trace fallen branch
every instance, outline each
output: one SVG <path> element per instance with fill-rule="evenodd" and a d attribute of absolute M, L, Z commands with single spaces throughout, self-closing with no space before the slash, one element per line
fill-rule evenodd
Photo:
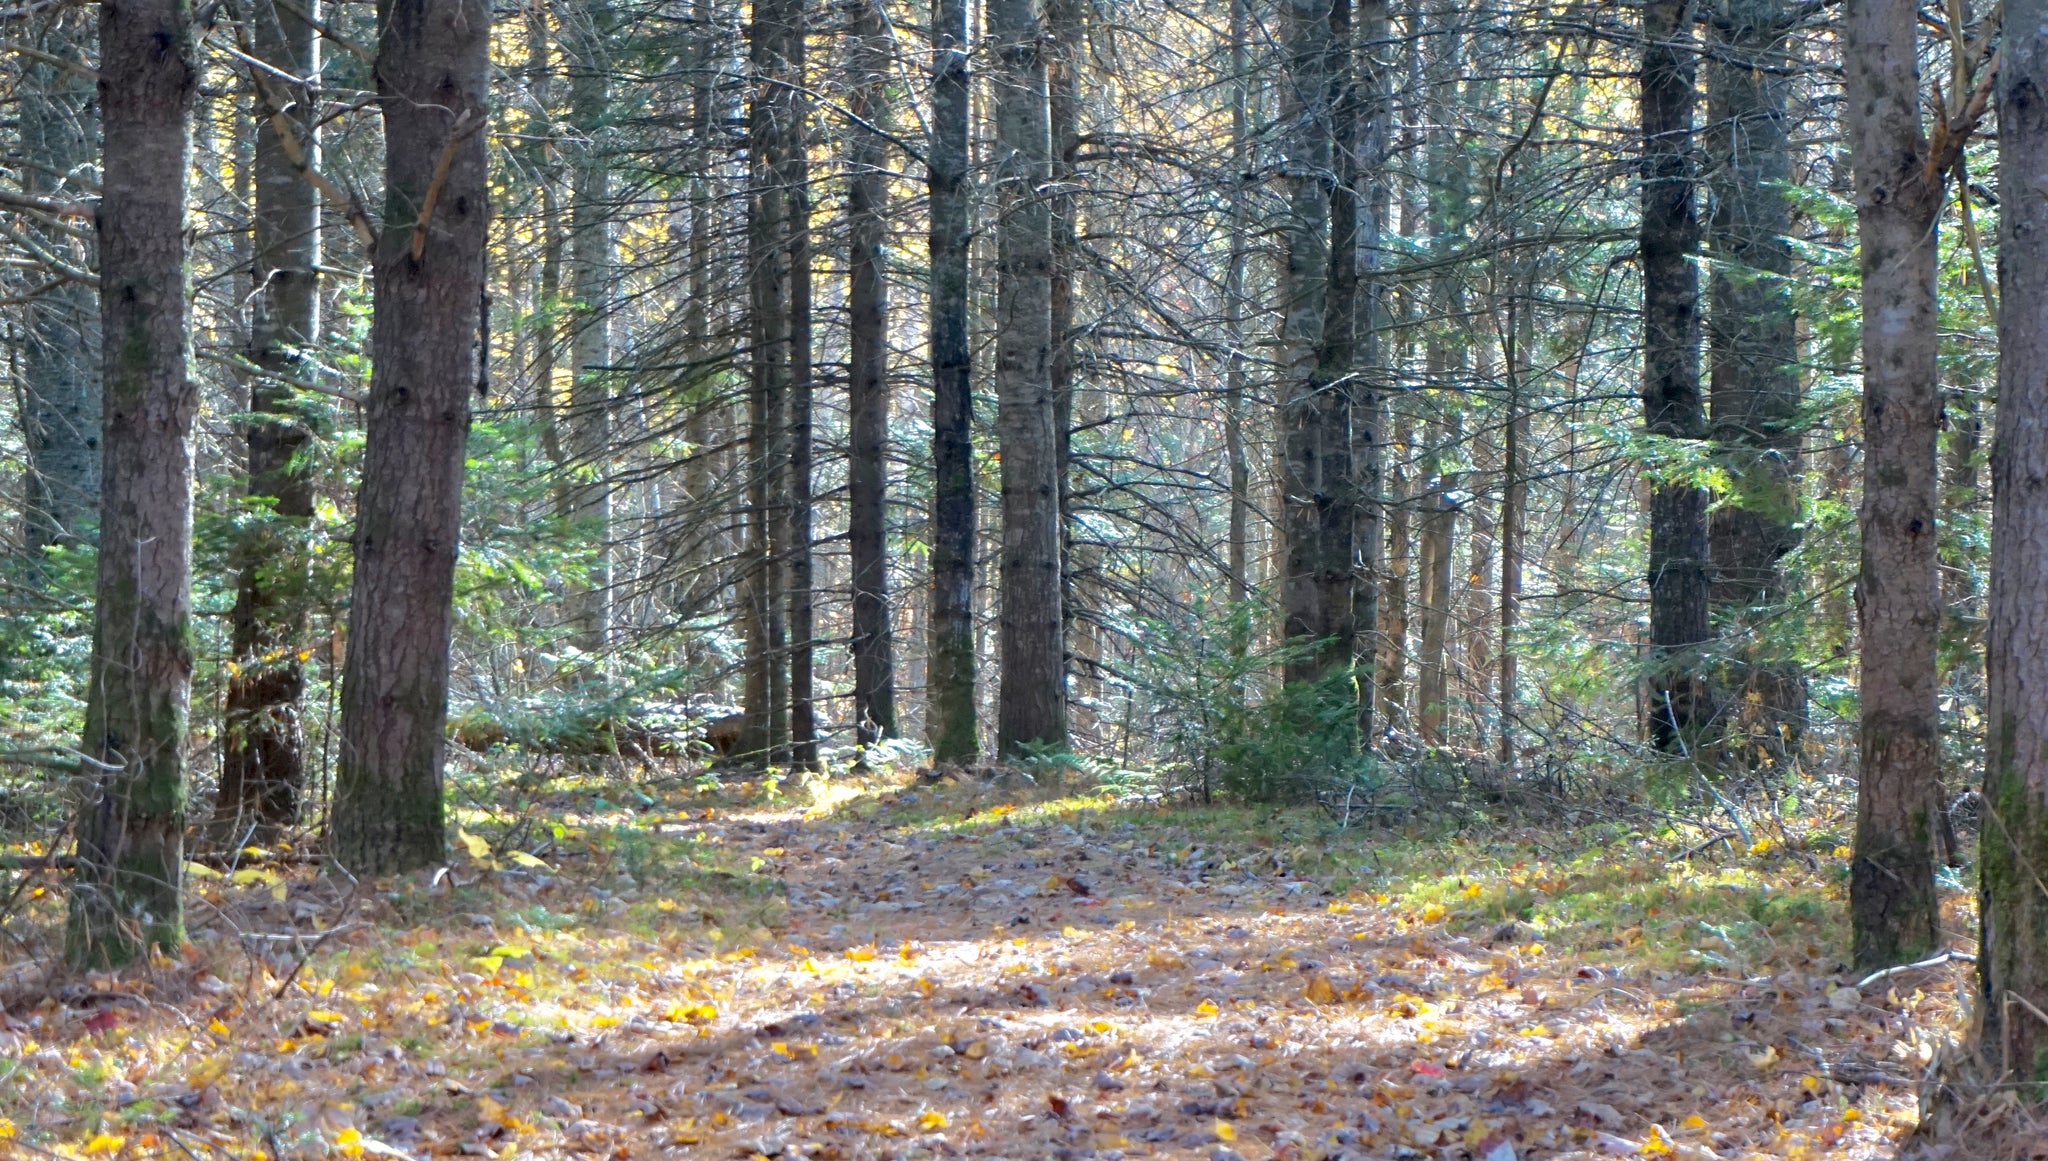
<path fill-rule="evenodd" d="M 1951 961 L 1975 963 L 1978 957 L 1969 953 L 1947 950 L 1922 961 L 1891 967 L 1874 972 L 1857 982 L 1856 987 L 1859 991 L 1890 978 L 1913 971 L 1935 967 Z"/>

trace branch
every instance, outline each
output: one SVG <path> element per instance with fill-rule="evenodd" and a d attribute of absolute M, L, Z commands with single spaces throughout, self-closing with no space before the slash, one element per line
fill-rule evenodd
<path fill-rule="evenodd" d="M 413 261 L 419 261 L 423 255 L 428 227 L 452 167 L 456 150 L 460 143 L 482 126 L 484 119 L 480 117 L 471 125 L 471 110 L 464 110 L 457 119 L 450 137 L 437 162 L 435 172 L 423 200 L 419 220 L 411 236 L 410 254 Z"/>

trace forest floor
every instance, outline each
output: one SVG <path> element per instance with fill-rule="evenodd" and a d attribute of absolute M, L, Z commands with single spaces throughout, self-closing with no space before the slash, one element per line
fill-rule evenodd
<path fill-rule="evenodd" d="M 1858 991 L 1845 985 L 1845 818 L 1823 816 L 1733 851 L 1563 813 L 1547 825 L 1458 834 L 1340 827 L 1316 812 L 1135 805 L 1089 794 L 876 780 L 781 794 L 775 785 L 643 787 L 627 805 L 559 786 L 508 805 L 465 807 L 458 864 L 444 873 L 356 887 L 306 866 L 257 865 L 195 881 L 189 952 L 125 975 L 59 984 L 0 962 L 14 1002 L 0 1019 L 0 1153 L 25 1157 L 606 1156 L 617 1158 L 1414 1158 L 1501 1161 L 1564 1157 L 1855 1158 L 1883 1156 L 1913 1123 L 1924 1065 L 1956 1025 L 1967 966 L 1920 969 Z M 62 912 L 54 880 L 8 927 L 48 935 Z"/>

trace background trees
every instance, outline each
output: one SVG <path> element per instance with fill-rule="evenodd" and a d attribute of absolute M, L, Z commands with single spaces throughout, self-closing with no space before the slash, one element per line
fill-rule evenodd
<path fill-rule="evenodd" d="M 439 852 L 444 699 L 460 777 L 497 777 L 493 746 L 638 768 L 707 729 L 749 766 L 840 768 L 860 753 L 1144 769 L 1160 791 L 1400 808 L 1596 786 L 1709 817 L 1865 779 L 1858 899 L 1872 964 L 1931 946 L 1941 765 L 1967 783 L 1979 752 L 1986 504 L 1977 481 L 1992 374 L 1996 179 L 1968 132 L 1988 111 L 1995 24 L 1967 5 L 1933 25 L 1906 6 L 1713 3 L 1467 5 L 1439 0 L 1209 0 L 1188 4 L 583 0 L 431 9 L 254 1 L 222 7 L 198 38 L 189 333 L 196 402 L 192 784 L 224 843 L 330 840 L 353 868 L 407 866 Z M 87 719 L 95 369 L 81 358 L 112 270 L 101 170 L 118 152 L 84 81 L 107 60 L 70 5 L 9 15 L 4 340 L 16 407 L 0 484 L 10 515 L 1 722 L 30 741 L 72 737 Z M 415 64 L 460 57 L 455 93 L 397 99 Z M 1944 391 L 1952 414 L 1943 463 L 1934 461 Z"/>

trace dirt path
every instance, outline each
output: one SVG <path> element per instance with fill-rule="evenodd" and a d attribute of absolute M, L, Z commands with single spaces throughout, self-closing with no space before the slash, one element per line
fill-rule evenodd
<path fill-rule="evenodd" d="M 990 806 L 982 794 L 951 789 L 906 791 L 828 814 L 776 809 L 700 809 L 654 825 L 636 877 L 614 850 L 589 877 L 503 866 L 494 910 L 425 912 L 404 935 L 359 934 L 319 960 L 275 1004 L 204 1002 L 226 979 L 217 959 L 178 1006 L 214 1036 L 124 1012 L 126 1049 L 64 1012 L 14 1021 L 15 1046 L 59 1039 L 58 1025 L 105 1054 L 131 1094 L 187 1111 L 149 1128 L 98 1125 L 131 1151 L 145 1134 L 190 1149 L 180 1132 L 229 1154 L 259 1126 L 287 1154 L 324 1144 L 348 1153 L 815 1158 L 1473 1158 L 1490 1161 L 1568 1156 L 1875 1157 L 1909 1119 L 1918 1061 L 1899 1058 L 1913 1003 L 1834 991 L 1807 948 L 1744 977 L 1643 968 L 1640 930 L 1584 952 L 1548 947 L 1527 927 L 1463 922 L 1457 907 L 1360 892 L 1335 897 L 1250 831 L 1179 825 L 1172 812 Z M 785 892 L 753 934 L 696 928 L 665 876 L 678 852 L 695 867 L 706 851 Z M 19 1121 L 17 1138 L 63 1155 L 91 1145 L 59 1069 L 29 1048 L 29 1073 L 53 1086 Z M 735 923 L 746 907 L 712 904 L 709 920 Z"/>

